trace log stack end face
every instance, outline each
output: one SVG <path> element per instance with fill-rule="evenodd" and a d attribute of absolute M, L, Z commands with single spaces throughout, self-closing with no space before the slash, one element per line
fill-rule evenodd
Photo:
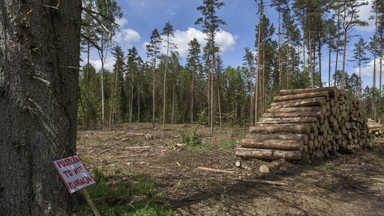
<path fill-rule="evenodd" d="M 281 90 L 278 96 L 275 97 L 271 106 L 264 114 L 255 127 L 251 127 L 248 134 L 241 142 L 241 147 L 236 149 L 236 156 L 249 159 L 272 160 L 282 159 L 289 160 L 300 160 L 303 158 L 321 158 L 343 149 L 352 150 L 359 150 L 371 145 L 371 136 L 369 132 L 365 115 L 360 106 L 360 102 L 352 96 L 350 92 L 346 91 L 341 91 L 333 87 L 326 88 Z"/>

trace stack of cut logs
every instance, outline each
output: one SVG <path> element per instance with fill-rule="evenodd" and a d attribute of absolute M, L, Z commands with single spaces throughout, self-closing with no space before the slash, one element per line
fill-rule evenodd
<path fill-rule="evenodd" d="M 306 89 L 281 90 L 278 96 L 275 97 L 271 106 L 260 119 L 255 127 L 251 127 L 249 133 L 245 138 L 241 140 L 241 147 L 236 149 L 236 156 L 243 158 L 251 158 L 263 160 L 274 160 L 278 159 L 293 160 L 298 160 L 306 158 L 322 158 L 338 151 L 345 150 L 352 151 L 359 150 L 371 145 L 371 139 L 369 134 L 365 116 L 360 105 L 360 101 L 355 99 L 348 91 L 341 91 L 336 88 L 330 87 L 326 88 Z"/>
<path fill-rule="evenodd" d="M 375 137 L 382 137 L 383 135 L 383 126 L 379 123 L 369 118 L 367 123 L 369 131 L 370 134 Z"/>

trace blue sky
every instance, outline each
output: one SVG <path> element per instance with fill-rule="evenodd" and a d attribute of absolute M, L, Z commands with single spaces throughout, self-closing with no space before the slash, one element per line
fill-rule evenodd
<path fill-rule="evenodd" d="M 161 32 L 167 20 L 173 25 L 175 36 L 174 41 L 178 47 L 178 51 L 183 61 L 187 55 L 188 44 L 194 37 L 198 39 L 200 43 L 205 44 L 204 37 L 200 26 L 194 24 L 196 20 L 202 14 L 195 9 L 202 4 L 203 0 L 116 0 L 123 9 L 124 17 L 116 22 L 121 25 L 121 31 L 116 34 L 114 41 L 120 45 L 126 54 L 128 49 L 134 46 L 138 49 L 141 57 L 146 59 L 145 45 L 149 40 L 151 32 L 156 28 Z M 217 42 L 222 51 L 222 56 L 225 66 L 232 66 L 234 67 L 242 65 L 242 61 L 245 47 L 253 48 L 255 39 L 255 25 L 257 24 L 258 18 L 256 14 L 257 10 L 257 3 L 253 0 L 222 0 L 225 4 L 218 12 L 218 16 L 224 20 L 227 24 L 217 36 Z M 360 14 L 361 18 L 371 22 L 369 26 L 362 28 L 356 28 L 353 33 L 355 35 L 360 35 L 367 40 L 372 36 L 374 28 L 373 22 L 368 20 L 370 13 L 370 6 L 366 6 L 365 8 L 361 8 Z M 363 69 L 363 85 L 372 85 L 372 64 Z M 277 23 L 277 14 L 273 8 L 267 6 L 265 12 L 266 16 L 272 20 L 272 22 Z M 91 56 L 92 62 L 98 69 L 100 66 L 100 62 L 97 54 Z M 109 54 L 106 61 L 106 67 L 111 69 L 114 62 L 113 57 Z M 348 50 L 348 56 L 351 56 L 353 52 L 353 45 L 358 38 L 356 37 L 349 43 Z M 355 69 L 355 63 L 349 61 L 347 64 L 347 71 L 351 74 Z M 328 57 L 324 46 L 323 62 L 327 62 Z M 326 70 L 323 73 L 323 83 L 328 80 Z M 322 68 L 329 68 L 325 64 Z"/>

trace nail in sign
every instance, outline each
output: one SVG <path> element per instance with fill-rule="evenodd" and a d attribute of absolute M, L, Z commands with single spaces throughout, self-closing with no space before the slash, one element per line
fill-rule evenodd
<path fill-rule="evenodd" d="M 80 159 L 79 156 L 75 155 L 76 156 L 73 156 L 58 160 L 52 162 L 63 181 L 69 192 L 72 193 L 82 189 L 95 183 L 95 181 L 93 180 L 85 166 Z"/>

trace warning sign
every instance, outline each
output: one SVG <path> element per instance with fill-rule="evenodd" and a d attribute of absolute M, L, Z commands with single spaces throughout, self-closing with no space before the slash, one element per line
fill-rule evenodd
<path fill-rule="evenodd" d="M 57 171 L 64 182 L 69 192 L 71 193 L 75 192 L 95 183 L 95 182 L 92 178 L 82 162 L 79 157 L 80 156 L 75 155 L 70 157 L 54 161 L 53 162 L 54 165 Z"/>

